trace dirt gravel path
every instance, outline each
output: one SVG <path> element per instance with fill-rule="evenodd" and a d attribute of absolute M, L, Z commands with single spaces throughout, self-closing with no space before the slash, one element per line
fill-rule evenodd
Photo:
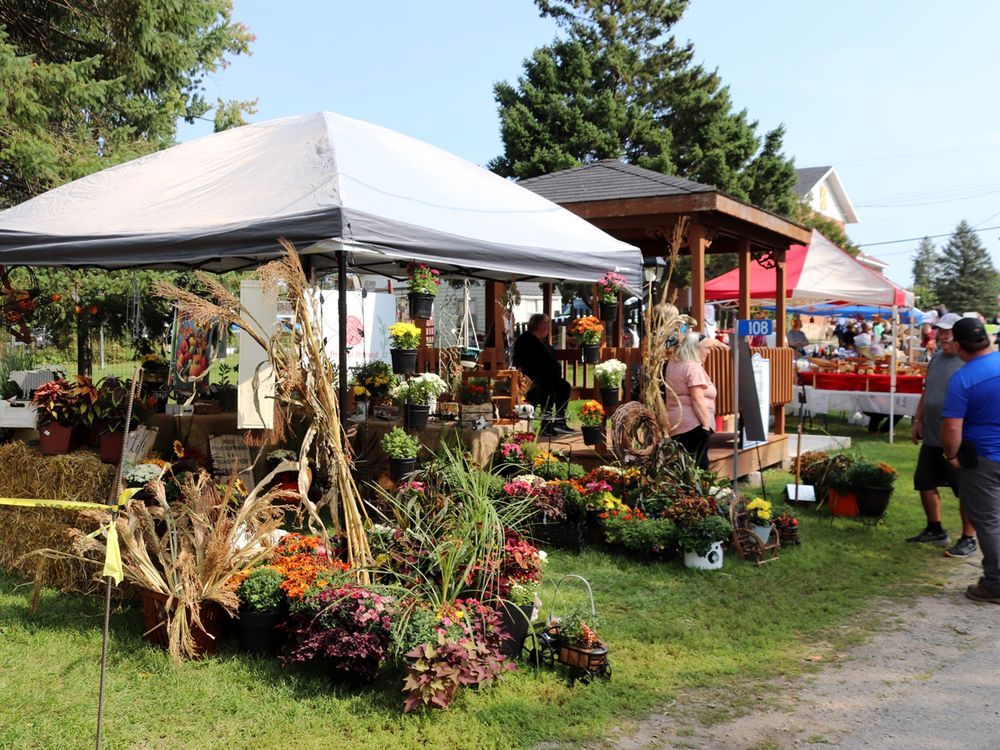
<path fill-rule="evenodd" d="M 621 750 L 656 748 L 719 748 L 727 750 L 775 750 L 789 748 L 879 748 L 885 750 L 995 750 L 1000 747 L 1000 605 L 977 603 L 963 597 L 964 586 L 976 580 L 981 570 L 979 557 L 955 562 L 950 581 L 940 592 L 920 597 L 908 606 L 896 604 L 884 608 L 884 628 L 864 643 L 836 655 L 815 674 L 780 685 L 768 700 L 769 709 L 713 726 L 702 726 L 696 717 L 705 707 L 682 697 L 662 715 L 649 717 L 601 746 Z"/>

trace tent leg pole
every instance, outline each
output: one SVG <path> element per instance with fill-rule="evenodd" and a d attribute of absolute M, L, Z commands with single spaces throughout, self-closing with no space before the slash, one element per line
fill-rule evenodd
<path fill-rule="evenodd" d="M 338 273 L 338 395 L 339 414 L 342 427 L 346 430 L 347 426 L 347 347 L 346 343 L 347 333 L 347 262 L 346 251 L 338 250 L 336 254 Z"/>

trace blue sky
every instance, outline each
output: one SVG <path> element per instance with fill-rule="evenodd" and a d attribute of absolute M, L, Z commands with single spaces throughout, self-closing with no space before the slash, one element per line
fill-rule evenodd
<path fill-rule="evenodd" d="M 975 226 L 1000 226 L 1000 100 L 995 91 L 1000 72 L 995 36 L 1000 24 L 1000 3 L 972 0 L 951 3 L 893 0 L 807 4 L 796 0 L 694 0 L 674 33 L 693 42 L 699 59 L 720 73 L 738 106 L 745 107 L 763 129 L 786 124 L 786 151 L 799 166 L 835 164 L 861 220 L 847 229 L 854 242 L 870 243 L 951 232 L 963 217 Z M 384 0 L 378 3 L 235 0 L 234 18 L 248 25 L 257 38 L 252 57 L 240 58 L 205 81 L 208 97 L 260 99 L 254 121 L 324 109 L 391 127 L 483 165 L 501 150 L 492 83 L 517 78 L 524 58 L 557 33 L 551 21 L 539 18 L 531 0 Z M 887 272 L 898 282 L 910 283 L 913 242 L 864 248 L 891 264 Z M 1000 229 L 979 234 L 1000 263 Z M 209 125 L 182 126 L 181 141 L 210 132 Z"/>

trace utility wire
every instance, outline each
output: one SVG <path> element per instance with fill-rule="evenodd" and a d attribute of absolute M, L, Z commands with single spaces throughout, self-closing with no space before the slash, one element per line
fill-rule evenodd
<path fill-rule="evenodd" d="M 917 237 L 887 241 L 864 243 L 855 243 L 860 247 L 869 247 L 896 244 L 907 242 L 918 242 L 926 238 L 931 239 L 953 236 L 954 232 L 932 235 L 926 235 Z M 971 231 L 976 233 L 1000 229 L 1000 225 L 996 226 L 992 226 L 972 229 Z"/>

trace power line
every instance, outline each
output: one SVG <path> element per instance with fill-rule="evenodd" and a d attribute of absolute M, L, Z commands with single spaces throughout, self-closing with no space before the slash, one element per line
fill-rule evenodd
<path fill-rule="evenodd" d="M 860 247 L 870 247 L 904 243 L 905 242 L 918 242 L 926 238 L 931 239 L 953 236 L 954 232 L 947 233 L 894 240 L 868 243 L 855 243 Z M 1000 225 L 994 226 L 971 229 L 972 232 L 977 233 L 1000 229 Z"/>

